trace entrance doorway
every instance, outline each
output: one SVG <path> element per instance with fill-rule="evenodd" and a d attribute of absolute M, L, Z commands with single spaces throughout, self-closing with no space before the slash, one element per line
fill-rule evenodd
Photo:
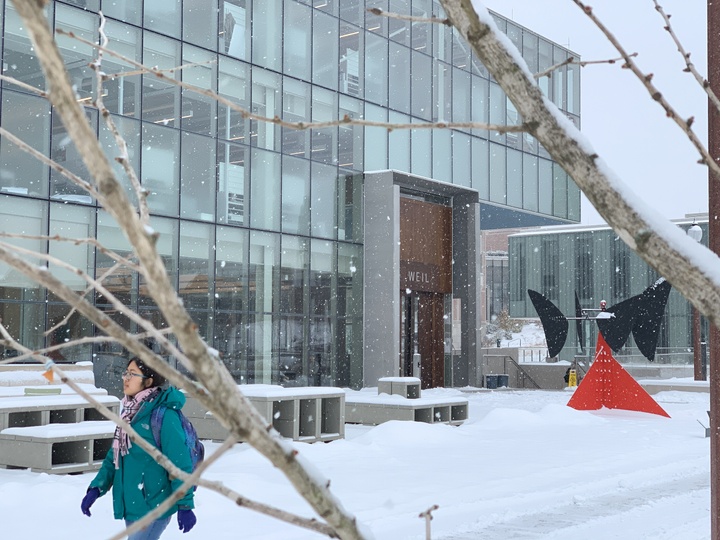
<path fill-rule="evenodd" d="M 443 387 L 444 381 L 444 295 L 440 293 L 413 291 L 406 290 L 401 293 L 401 343 L 402 375 L 420 377 L 422 388 Z"/>

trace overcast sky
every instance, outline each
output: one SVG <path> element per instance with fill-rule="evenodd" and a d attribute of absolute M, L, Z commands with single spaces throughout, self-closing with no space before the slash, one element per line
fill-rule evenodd
<path fill-rule="evenodd" d="M 699 156 L 682 132 L 664 113 L 660 106 L 650 100 L 645 89 L 629 70 L 621 69 L 620 64 L 584 66 L 581 73 L 582 89 L 581 115 L 582 131 L 611 169 L 642 199 L 669 219 L 683 217 L 686 213 L 707 212 L 707 170 L 697 163 Z M 627 51 L 640 54 L 636 59 L 641 70 L 655 74 L 653 81 L 682 117 L 695 116 L 694 130 L 703 141 L 707 141 L 707 99 L 690 74 L 682 71 L 685 66 L 652 0 L 605 0 L 591 3 L 595 13 L 620 40 Z M 619 55 L 572 0 L 479 0 L 488 8 L 579 54 L 583 60 L 615 59 Z M 665 11 L 672 15 L 671 24 L 700 73 L 706 77 L 706 0 L 659 0 Z M 582 222 L 589 225 L 605 222 L 583 196 Z"/>

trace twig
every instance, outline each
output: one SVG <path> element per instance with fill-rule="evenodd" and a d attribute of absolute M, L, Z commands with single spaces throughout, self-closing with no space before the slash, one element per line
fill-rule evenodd
<path fill-rule="evenodd" d="M 556 70 L 565 65 L 575 64 L 585 68 L 587 65 L 602 64 L 614 64 L 623 59 L 622 57 L 614 59 L 602 60 L 577 61 L 574 57 L 570 56 L 565 60 L 552 66 L 541 72 L 534 74 L 535 79 L 538 79 L 544 76 L 550 76 Z M 639 54 L 636 52 L 629 55 L 631 57 L 635 57 Z"/>
<path fill-rule="evenodd" d="M 694 117 L 683 120 L 658 89 L 652 82 L 653 74 L 644 74 L 616 38 L 594 13 L 592 7 L 586 5 L 580 0 L 573 0 L 602 32 L 620 54 L 625 62 L 623 67 L 631 70 L 632 72 L 645 87 L 651 97 L 655 101 L 665 110 L 666 116 L 672 119 L 686 134 L 701 156 L 700 163 L 708 166 L 716 177 L 720 177 L 720 166 L 711 156 L 709 152 L 692 129 Z"/>

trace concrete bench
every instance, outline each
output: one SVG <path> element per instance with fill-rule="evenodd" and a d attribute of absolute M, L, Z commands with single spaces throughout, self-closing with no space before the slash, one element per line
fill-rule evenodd
<path fill-rule="evenodd" d="M 279 386 L 258 384 L 260 385 L 241 385 L 240 390 L 268 423 L 272 425 L 283 437 L 297 441 L 309 442 L 328 441 L 345 438 L 345 394 L 340 388 L 326 387 L 296 387 L 287 389 Z M 183 410 L 184 414 L 190 418 L 197 431 L 200 438 L 222 440 L 227 437 L 228 431 L 194 398 L 189 397 Z"/>
<path fill-rule="evenodd" d="M 410 399 L 416 399 L 421 397 L 421 382 L 419 378 L 413 377 L 383 377 L 378 380 L 378 394 L 400 395 L 401 396 Z"/>
<path fill-rule="evenodd" d="M 111 447 L 116 425 L 110 421 L 83 421 L 76 423 L 63 423 L 26 427 L 13 427 L 0 430 L 0 468 L 29 468 L 34 472 L 43 472 L 53 474 L 75 473 L 95 470 L 99 468 L 108 451 Z"/>
<path fill-rule="evenodd" d="M 0 431 L 10 428 L 19 427 L 43 426 L 50 424 L 59 424 L 76 423 L 86 421 L 99 421 L 105 419 L 93 406 L 78 395 L 46 395 L 42 396 L 28 396 L 0 399 Z M 120 401 L 114 396 L 101 395 L 94 398 L 118 415 Z"/>
<path fill-rule="evenodd" d="M 391 420 L 410 421 L 429 423 L 443 423 L 453 425 L 461 425 L 468 417 L 468 400 L 463 398 L 429 398 L 425 397 L 408 399 L 398 395 L 373 395 L 366 392 L 359 392 L 347 391 L 345 402 L 345 422 L 350 423 L 355 423 L 367 425 L 377 425 Z"/>

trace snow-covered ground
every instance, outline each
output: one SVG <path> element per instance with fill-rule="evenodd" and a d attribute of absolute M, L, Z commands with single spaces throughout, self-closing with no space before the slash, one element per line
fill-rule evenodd
<path fill-rule="evenodd" d="M 618 410 L 580 412 L 565 406 L 571 395 L 568 391 L 497 390 L 463 394 L 458 390 L 438 389 L 423 392 L 423 396 L 464 396 L 470 400 L 470 419 L 460 427 L 394 421 L 375 427 L 348 425 L 345 440 L 314 444 L 294 443 L 301 456 L 330 481 L 332 491 L 377 539 L 425 539 L 425 523 L 417 514 L 436 504 L 431 532 L 433 540 L 505 539 L 603 539 L 702 540 L 710 537 L 709 444 L 698 421 L 707 424 L 708 393 L 663 392 L 654 396 L 672 418 Z M 53 476 L 18 470 L 0 470 L 0 528 L 2 538 L 70 540 L 81 538 L 106 538 L 121 530 L 121 523 L 112 519 L 110 496 L 103 497 L 94 505 L 91 519 L 80 513 L 80 502 L 92 475 Z M 196 496 L 198 524 L 190 534 L 181 536 L 174 521 L 163 538 L 296 540 L 322 538 L 240 508 L 215 493 L 200 488 Z M 245 496 L 308 516 L 314 515 L 279 472 L 247 444 L 239 444 L 209 469 L 209 478 L 222 481 Z M 206 443 L 210 453 L 218 445 Z"/>

